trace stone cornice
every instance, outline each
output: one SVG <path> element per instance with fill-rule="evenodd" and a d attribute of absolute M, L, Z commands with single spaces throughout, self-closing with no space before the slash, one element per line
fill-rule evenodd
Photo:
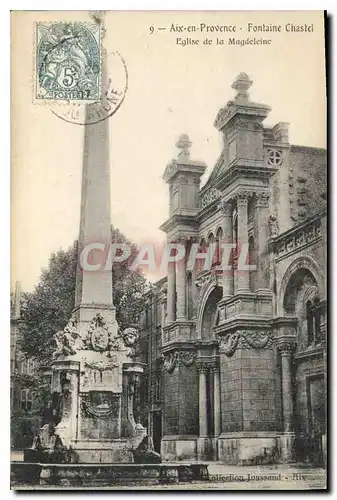
<path fill-rule="evenodd" d="M 196 352 L 197 348 L 197 343 L 195 340 L 191 341 L 184 341 L 174 340 L 168 344 L 166 344 L 160 349 L 160 353 L 163 355 L 172 351 L 177 350 L 185 350 L 187 351 L 192 350 Z"/>
<path fill-rule="evenodd" d="M 190 225 L 193 229 L 198 230 L 199 226 L 199 225 L 196 219 L 197 218 L 198 210 L 196 209 L 194 215 L 185 215 L 175 214 L 175 213 L 160 226 L 159 229 L 166 233 L 167 233 L 176 227 L 182 224 L 183 225 Z"/>
<path fill-rule="evenodd" d="M 217 115 L 215 120 L 214 125 L 220 132 L 225 126 L 229 126 L 232 119 L 239 115 L 246 117 L 251 116 L 249 117 L 264 119 L 268 114 L 272 107 L 265 105 L 248 101 L 233 101 L 228 101 L 227 106 L 223 108 L 221 108 Z"/>
<path fill-rule="evenodd" d="M 243 315 L 239 317 L 236 316 L 229 319 L 214 328 L 214 333 L 217 335 L 222 336 L 228 333 L 233 332 L 239 329 L 271 329 L 271 319 L 269 318 L 260 317 L 255 315 Z"/>
<path fill-rule="evenodd" d="M 167 183 L 172 182 L 173 178 L 179 173 L 185 172 L 189 173 L 193 173 L 202 176 L 208 166 L 204 162 L 198 161 L 187 160 L 180 162 L 176 160 L 172 160 L 166 167 L 164 173 L 163 178 Z"/>
<path fill-rule="evenodd" d="M 253 179 L 259 178 L 260 179 L 269 179 L 277 170 L 277 168 L 260 164 L 257 166 L 252 166 L 248 160 L 248 165 L 239 165 L 240 160 L 236 160 L 236 163 L 232 164 L 222 175 L 220 175 L 213 186 L 220 190 L 224 190 L 228 186 L 236 179 L 240 178 Z"/>
<path fill-rule="evenodd" d="M 166 324 L 163 328 L 163 330 L 168 331 L 173 330 L 178 326 L 190 326 L 194 324 L 194 322 L 193 320 L 181 319 L 180 320 L 176 320 L 172 322 Z"/>
<path fill-rule="evenodd" d="M 292 327 L 296 328 L 297 327 L 298 319 L 297 317 L 290 317 L 282 316 L 284 317 L 279 316 L 281 317 L 277 317 L 272 320 L 272 324 L 273 328 L 288 327 Z"/>
<path fill-rule="evenodd" d="M 313 348 L 309 348 L 304 351 L 301 351 L 294 354 L 294 360 L 300 360 L 312 357 L 323 356 L 325 350 L 324 346 L 317 346 Z"/>
<path fill-rule="evenodd" d="M 288 143 L 283 143 L 276 140 L 274 141 L 269 138 L 264 138 L 263 143 L 264 148 L 269 148 L 267 147 L 274 148 L 275 148 L 283 150 L 289 150 L 290 148 L 290 144 Z"/>
<path fill-rule="evenodd" d="M 218 345 L 218 341 L 215 339 L 205 340 L 201 339 L 197 339 L 196 341 L 196 345 L 200 348 L 201 347 L 215 347 Z"/>

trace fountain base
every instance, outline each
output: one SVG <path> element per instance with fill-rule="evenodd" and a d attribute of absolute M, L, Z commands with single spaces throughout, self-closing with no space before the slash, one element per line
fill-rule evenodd
<path fill-rule="evenodd" d="M 30 488 L 35 489 L 54 488 L 70 489 L 75 488 L 91 489 L 115 487 L 129 485 L 129 486 L 163 484 L 209 480 L 207 464 L 180 463 L 142 464 L 110 464 L 106 463 L 98 464 L 35 464 L 20 462 L 13 462 L 11 466 L 11 484 L 13 489 Z"/>

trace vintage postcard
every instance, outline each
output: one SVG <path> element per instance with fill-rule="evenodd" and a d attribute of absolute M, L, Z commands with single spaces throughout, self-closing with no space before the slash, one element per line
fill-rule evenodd
<path fill-rule="evenodd" d="M 323 11 L 131 11 L 11 11 L 11 149 L 12 258 L 11 281 L 11 487 L 16 490 L 97 490 L 101 489 L 208 490 L 323 490 L 327 488 L 327 257 L 327 191 L 325 30 L 327 21 Z"/>

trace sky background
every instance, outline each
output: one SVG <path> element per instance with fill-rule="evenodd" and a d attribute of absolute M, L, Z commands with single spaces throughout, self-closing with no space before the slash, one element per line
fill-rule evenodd
<path fill-rule="evenodd" d="M 317 12 L 141 12 L 106 13 L 106 31 L 105 43 L 108 50 L 119 50 L 127 65 L 129 81 L 128 93 L 118 112 L 110 118 L 111 182 L 112 203 L 111 208 L 112 223 L 135 243 L 163 241 L 166 236 L 157 228 L 168 217 L 168 188 L 162 179 L 165 167 L 175 154 L 175 143 L 179 134 L 187 133 L 192 141 L 191 158 L 205 161 L 208 166 L 204 182 L 221 152 L 221 134 L 212 126 L 217 113 L 234 95 L 231 85 L 239 72 L 245 71 L 254 82 L 250 90 L 251 100 L 270 105 L 273 109 L 264 123 L 269 126 L 281 121 L 290 122 L 290 143 L 325 148 L 326 129 L 323 15 Z M 46 267 L 51 253 L 61 248 L 67 249 L 78 236 L 83 140 L 83 127 L 65 122 L 52 113 L 48 104 L 36 104 L 33 98 L 34 83 L 34 25 L 35 21 L 76 20 L 91 20 L 86 12 L 19 12 L 12 15 L 11 49 L 12 53 L 11 137 L 12 143 L 12 282 L 20 280 L 23 291 L 31 291 L 38 280 L 42 267 Z M 186 34 L 201 41 L 207 36 L 213 40 L 213 46 L 177 46 L 176 38 L 183 35 L 161 30 L 149 35 L 149 26 L 169 28 L 171 24 L 232 24 L 238 27 L 237 38 L 259 37 L 272 38 L 270 46 L 241 46 L 216 45 L 216 37 L 228 40 L 229 34 Z M 314 24 L 314 33 L 246 33 L 247 22 L 258 24 Z"/>

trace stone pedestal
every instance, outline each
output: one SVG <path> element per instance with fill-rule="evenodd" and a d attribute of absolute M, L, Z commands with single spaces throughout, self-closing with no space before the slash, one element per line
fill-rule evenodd
<path fill-rule="evenodd" d="M 275 464 L 278 458 L 278 437 L 276 432 L 260 431 L 245 432 L 225 433 L 220 435 L 218 442 L 218 460 L 229 465 L 260 465 Z"/>
<path fill-rule="evenodd" d="M 276 345 L 270 330 L 252 330 L 247 329 L 236 330 L 223 336 L 220 341 L 221 411 L 221 432 L 218 442 L 218 459 L 229 464 L 253 464 L 274 463 L 277 456 L 277 437 L 281 428 L 281 392 Z"/>
<path fill-rule="evenodd" d="M 200 461 L 213 461 L 217 460 L 217 440 L 216 438 L 208 437 L 199 437 L 197 441 L 197 459 Z"/>
<path fill-rule="evenodd" d="M 52 394 L 58 394 L 61 401 L 60 421 L 55 429 L 55 435 L 60 441 L 65 450 L 70 453 L 72 461 L 80 463 L 94 463 L 133 462 L 132 449 L 136 448 L 146 434 L 146 429 L 135 422 L 133 414 L 133 401 L 139 378 L 143 372 L 143 365 L 132 360 L 134 343 L 139 335 L 131 328 L 125 330 L 122 335 L 114 337 L 99 313 L 94 319 L 86 337 L 79 337 L 82 343 L 72 347 L 72 354 L 65 355 L 56 353 L 56 359 L 52 366 Z M 75 334 L 76 323 L 72 322 L 72 333 Z"/>
<path fill-rule="evenodd" d="M 164 398 L 163 405 L 164 416 L 163 423 L 163 438 L 161 444 L 161 453 L 163 461 L 191 460 L 195 460 L 197 456 L 196 441 L 199 429 L 198 414 L 198 374 L 195 363 L 196 352 L 194 346 L 174 344 L 174 347 L 169 348 L 163 355 L 163 394 Z"/>
<path fill-rule="evenodd" d="M 162 460 L 165 462 L 188 461 L 191 460 L 193 461 L 198 459 L 198 447 L 197 443 L 198 439 L 196 435 L 185 436 L 181 435 L 164 436 L 161 442 L 161 452 Z"/>

